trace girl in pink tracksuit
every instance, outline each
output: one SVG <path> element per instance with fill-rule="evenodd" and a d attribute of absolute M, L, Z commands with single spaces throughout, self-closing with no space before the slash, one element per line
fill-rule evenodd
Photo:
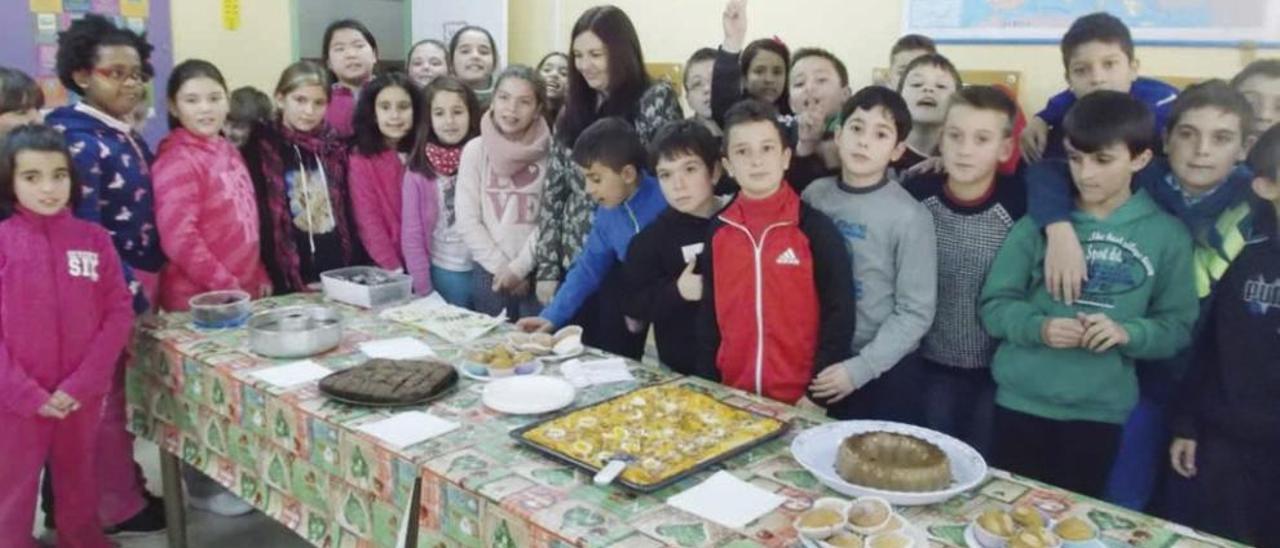
<path fill-rule="evenodd" d="M 259 256 L 259 223 L 252 181 L 238 150 L 220 134 L 229 108 L 225 82 L 219 70 L 207 61 L 189 60 L 176 66 L 168 84 L 173 132 L 161 142 L 152 173 L 156 197 L 157 220 L 163 249 L 169 261 L 163 271 L 160 288 L 160 307 L 169 311 L 187 311 L 189 299 L 197 294 L 214 290 L 240 289 L 256 297 L 269 293 L 270 282 Z"/>
<path fill-rule="evenodd" d="M 97 224 L 77 219 L 71 214 L 72 165 L 61 134 L 46 126 L 24 126 L 13 131 L 0 149 L 0 205 L 12 213 L 0 226 L 0 433 L 0 452 L 5 462 L 0 468 L 0 537 L 7 546 L 35 547 L 32 532 L 41 470 L 47 462 L 58 481 L 54 484 L 59 547 L 109 547 L 98 518 L 99 482 L 95 461 L 97 436 L 107 390 L 133 324 L 132 296 L 125 283 L 120 260 L 108 233 Z"/>
<path fill-rule="evenodd" d="M 419 125 L 418 116 L 422 109 L 420 95 L 410 80 L 401 73 L 391 73 L 377 78 L 367 85 L 356 106 L 354 148 L 349 158 L 349 183 L 353 213 L 360 239 L 369 255 L 378 266 L 387 270 L 401 270 L 405 266 L 401 248 L 402 190 L 406 161 Z"/>

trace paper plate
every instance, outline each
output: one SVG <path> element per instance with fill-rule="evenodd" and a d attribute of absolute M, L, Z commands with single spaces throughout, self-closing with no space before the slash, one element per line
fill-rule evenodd
<path fill-rule="evenodd" d="M 542 375 L 529 375 L 495 379 L 485 386 L 481 402 L 487 407 L 502 413 L 520 415 L 543 414 L 561 409 L 572 404 L 576 394 L 575 388 L 564 379 Z"/>
<path fill-rule="evenodd" d="M 987 464 L 978 452 L 960 440 L 932 430 L 911 425 L 886 421 L 845 421 L 825 424 L 803 431 L 791 443 L 791 452 L 796 461 L 825 485 L 842 494 L 853 497 L 868 496 L 880 497 L 895 505 L 914 506 L 938 503 L 978 486 L 985 478 L 988 472 Z M 949 487 L 942 490 L 922 492 L 905 492 L 876 489 L 846 482 L 837 473 L 835 467 L 836 456 L 839 445 L 846 437 L 867 432 L 888 432 L 914 436 L 938 446 L 948 457 L 953 480 Z"/>

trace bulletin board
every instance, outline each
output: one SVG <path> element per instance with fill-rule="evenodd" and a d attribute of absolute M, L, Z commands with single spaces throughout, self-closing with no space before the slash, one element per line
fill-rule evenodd
<path fill-rule="evenodd" d="M 166 101 L 156 93 L 162 94 L 173 64 L 170 0 L 2 0 L 0 4 L 0 21 L 4 21 L 4 30 L 0 34 L 0 65 L 21 70 L 32 76 L 44 91 L 47 107 L 57 107 L 73 102 L 77 99 L 61 85 L 56 74 L 57 34 L 87 13 L 96 13 L 112 18 L 118 26 L 146 34 L 147 39 L 155 48 L 150 59 L 157 75 L 149 85 L 148 96 L 151 107 L 143 134 L 153 146 L 167 131 Z"/>

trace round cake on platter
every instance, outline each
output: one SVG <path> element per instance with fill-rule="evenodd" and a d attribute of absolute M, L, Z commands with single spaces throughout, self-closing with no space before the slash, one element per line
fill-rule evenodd
<path fill-rule="evenodd" d="M 867 432 L 848 436 L 840 445 L 836 459 L 836 470 L 840 477 L 848 482 L 877 489 L 907 492 L 922 492 L 946 489 L 952 481 L 949 459 L 939 447 L 925 440 L 909 435 L 886 432 Z"/>

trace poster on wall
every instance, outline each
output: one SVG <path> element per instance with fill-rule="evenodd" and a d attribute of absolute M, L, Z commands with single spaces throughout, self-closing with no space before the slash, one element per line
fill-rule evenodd
<path fill-rule="evenodd" d="M 1060 0 L 904 0 L 903 32 L 923 34 L 943 42 L 1057 43 L 1075 18 L 1097 11 L 1106 11 L 1122 19 L 1131 29 L 1135 40 L 1139 43 L 1206 46 L 1271 45 L 1280 44 L 1280 0 L 1077 0 L 1068 2 Z"/>
<path fill-rule="evenodd" d="M 0 33 L 0 65 L 24 71 L 32 77 L 43 90 L 47 108 L 55 108 L 78 100 L 60 83 L 56 70 L 58 33 L 65 30 L 75 21 L 92 12 L 110 18 L 118 26 L 144 35 L 155 48 L 150 59 L 156 72 L 155 78 L 147 87 L 147 100 L 138 113 L 143 135 L 154 145 L 167 131 L 167 117 L 164 100 L 156 100 L 156 82 L 165 82 L 173 65 L 169 0 L 7 0 L 0 3 L 0 20 L 6 21 L 5 32 Z"/>
<path fill-rule="evenodd" d="M 496 42 L 499 62 L 505 62 L 509 58 L 507 48 L 508 23 L 507 0 L 470 0 L 466 2 L 459 2 L 451 0 L 413 0 L 411 5 L 412 21 L 412 42 L 428 38 L 441 40 L 447 43 L 457 31 L 469 25 L 479 26 L 490 30 Z"/>

